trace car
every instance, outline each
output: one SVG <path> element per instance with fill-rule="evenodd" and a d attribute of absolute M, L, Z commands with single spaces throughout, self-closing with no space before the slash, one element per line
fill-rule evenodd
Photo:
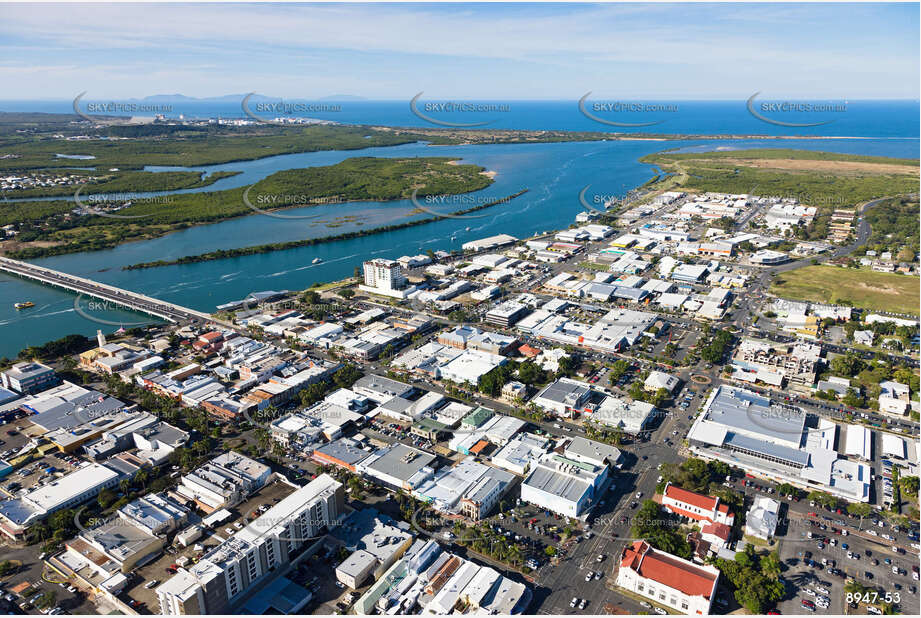
<path fill-rule="evenodd" d="M 72 593 L 77 593 L 78 589 L 75 586 L 71 585 L 67 587 L 67 590 Z"/>
<path fill-rule="evenodd" d="M 662 608 L 658 606 L 654 608 L 655 613 L 661 615 L 667 615 L 667 611 Z"/>
<path fill-rule="evenodd" d="M 570 603 L 570 607 L 573 608 L 575 608 L 578 604 L 579 599 L 577 597 L 573 597 Z"/>
<path fill-rule="evenodd" d="M 599 563 L 603 562 L 605 558 L 606 557 L 602 554 L 598 554 L 596 558 L 596 562 Z"/>
<path fill-rule="evenodd" d="M 590 571 L 586 574 L 584 582 L 585 581 L 588 582 L 592 580 L 594 577 L 594 573 L 591 571 Z"/>
<path fill-rule="evenodd" d="M 158 580 L 154 579 L 147 582 L 144 586 L 145 589 L 150 589 L 154 587 L 159 583 Z"/>
<path fill-rule="evenodd" d="M 814 590 L 810 589 L 804 589 L 803 591 L 806 595 L 814 597 L 816 596 L 816 592 Z"/>
<path fill-rule="evenodd" d="M 828 589 L 825 588 L 821 586 L 815 586 L 816 591 L 825 595 L 828 595 L 829 593 Z"/>
<path fill-rule="evenodd" d="M 579 608 L 580 610 L 584 610 L 587 605 L 588 602 L 587 599 L 582 599 L 579 604 Z"/>
<path fill-rule="evenodd" d="M 643 498 L 642 497 L 644 492 L 640 491 L 635 494 L 635 495 L 637 499 Z"/>

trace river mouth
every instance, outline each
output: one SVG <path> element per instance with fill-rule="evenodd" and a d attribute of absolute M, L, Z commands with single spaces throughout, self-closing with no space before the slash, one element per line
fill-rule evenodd
<path fill-rule="evenodd" d="M 621 195 L 654 177 L 654 168 L 637 160 L 644 155 L 673 148 L 711 149 L 722 146 L 789 148 L 907 157 L 912 143 L 899 140 L 862 140 L 850 142 L 822 140 L 758 141 L 715 140 L 704 142 L 675 141 L 663 142 L 624 141 L 445 146 L 435 149 L 421 143 L 356 151 L 330 151 L 276 156 L 244 162 L 182 168 L 186 172 L 242 171 L 238 175 L 219 180 L 211 186 L 188 191 L 214 191 L 251 184 L 280 170 L 333 164 L 350 157 L 448 156 L 498 172 L 493 185 L 471 195 L 506 196 L 528 187 L 528 193 L 506 204 L 481 211 L 488 216 L 472 220 L 444 220 L 397 231 L 302 248 L 222 260 L 136 271 L 122 271 L 122 267 L 137 263 L 195 255 L 212 251 L 332 235 L 430 215 L 416 212 L 410 200 L 322 205 L 281 211 L 284 215 L 307 215 L 311 219 L 283 220 L 256 214 L 180 230 L 158 238 L 123 244 L 111 249 L 42 258 L 36 263 L 209 313 L 218 305 L 242 298 L 254 291 L 277 289 L 304 290 L 312 284 L 350 277 L 362 261 L 375 257 L 395 258 L 440 250 L 460 249 L 462 243 L 502 233 L 521 238 L 543 231 L 568 227 L 583 209 L 578 196 L 588 183 L 599 193 Z M 74 332 L 92 336 L 100 326 L 73 311 L 74 295 L 0 274 L 3 298 L 34 301 L 41 311 L 17 312 L 10 303 L 0 303 L 0 356 L 14 356 L 27 345 L 38 345 Z M 148 320 L 147 316 L 129 313 L 104 317 L 125 324 Z"/>

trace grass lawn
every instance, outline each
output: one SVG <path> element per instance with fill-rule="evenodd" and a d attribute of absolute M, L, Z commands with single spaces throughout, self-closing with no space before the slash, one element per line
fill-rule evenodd
<path fill-rule="evenodd" d="M 853 306 L 866 309 L 918 315 L 921 290 L 918 276 L 894 274 L 827 266 L 809 266 L 777 275 L 770 289 L 771 293 L 790 299 L 834 303 L 849 300 Z"/>

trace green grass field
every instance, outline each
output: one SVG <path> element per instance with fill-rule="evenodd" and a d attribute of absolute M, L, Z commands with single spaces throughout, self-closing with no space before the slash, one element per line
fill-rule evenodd
<path fill-rule="evenodd" d="M 826 266 L 809 266 L 777 275 L 770 291 L 778 296 L 790 299 L 834 303 L 848 300 L 854 307 L 875 310 L 918 315 L 921 287 L 918 276 L 893 274 Z"/>

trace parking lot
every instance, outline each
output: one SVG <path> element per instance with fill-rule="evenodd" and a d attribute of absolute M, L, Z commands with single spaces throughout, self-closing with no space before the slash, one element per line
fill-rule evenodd
<path fill-rule="evenodd" d="M 47 567 L 37 556 L 36 547 L 24 547 L 2 544 L 0 548 L 3 558 L 21 564 L 20 568 L 0 579 L 0 587 L 2 587 L 3 606 L 7 613 L 19 614 L 28 613 L 40 613 L 35 607 L 20 608 L 20 604 L 45 592 L 54 593 L 55 605 L 65 612 L 73 614 L 95 614 L 99 612 L 91 597 L 74 587 L 74 582 L 64 578 Z M 28 599 L 13 593 L 12 589 L 23 582 L 29 582 L 35 591 L 28 595 Z"/>
<path fill-rule="evenodd" d="M 137 609 L 141 613 L 158 613 L 159 606 L 155 591 L 155 586 L 172 576 L 178 566 L 190 566 L 196 562 L 210 549 L 242 528 L 250 521 L 259 515 L 259 506 L 264 505 L 271 506 L 293 492 L 294 488 L 284 483 L 275 482 L 268 485 L 239 505 L 229 510 L 232 516 L 212 529 L 206 529 L 202 537 L 188 547 L 184 548 L 177 544 L 167 546 L 164 554 L 154 561 L 134 570 L 120 598 Z M 200 522 L 201 517 L 196 514 L 191 514 L 190 523 Z M 150 581 L 158 582 L 148 587 Z"/>

